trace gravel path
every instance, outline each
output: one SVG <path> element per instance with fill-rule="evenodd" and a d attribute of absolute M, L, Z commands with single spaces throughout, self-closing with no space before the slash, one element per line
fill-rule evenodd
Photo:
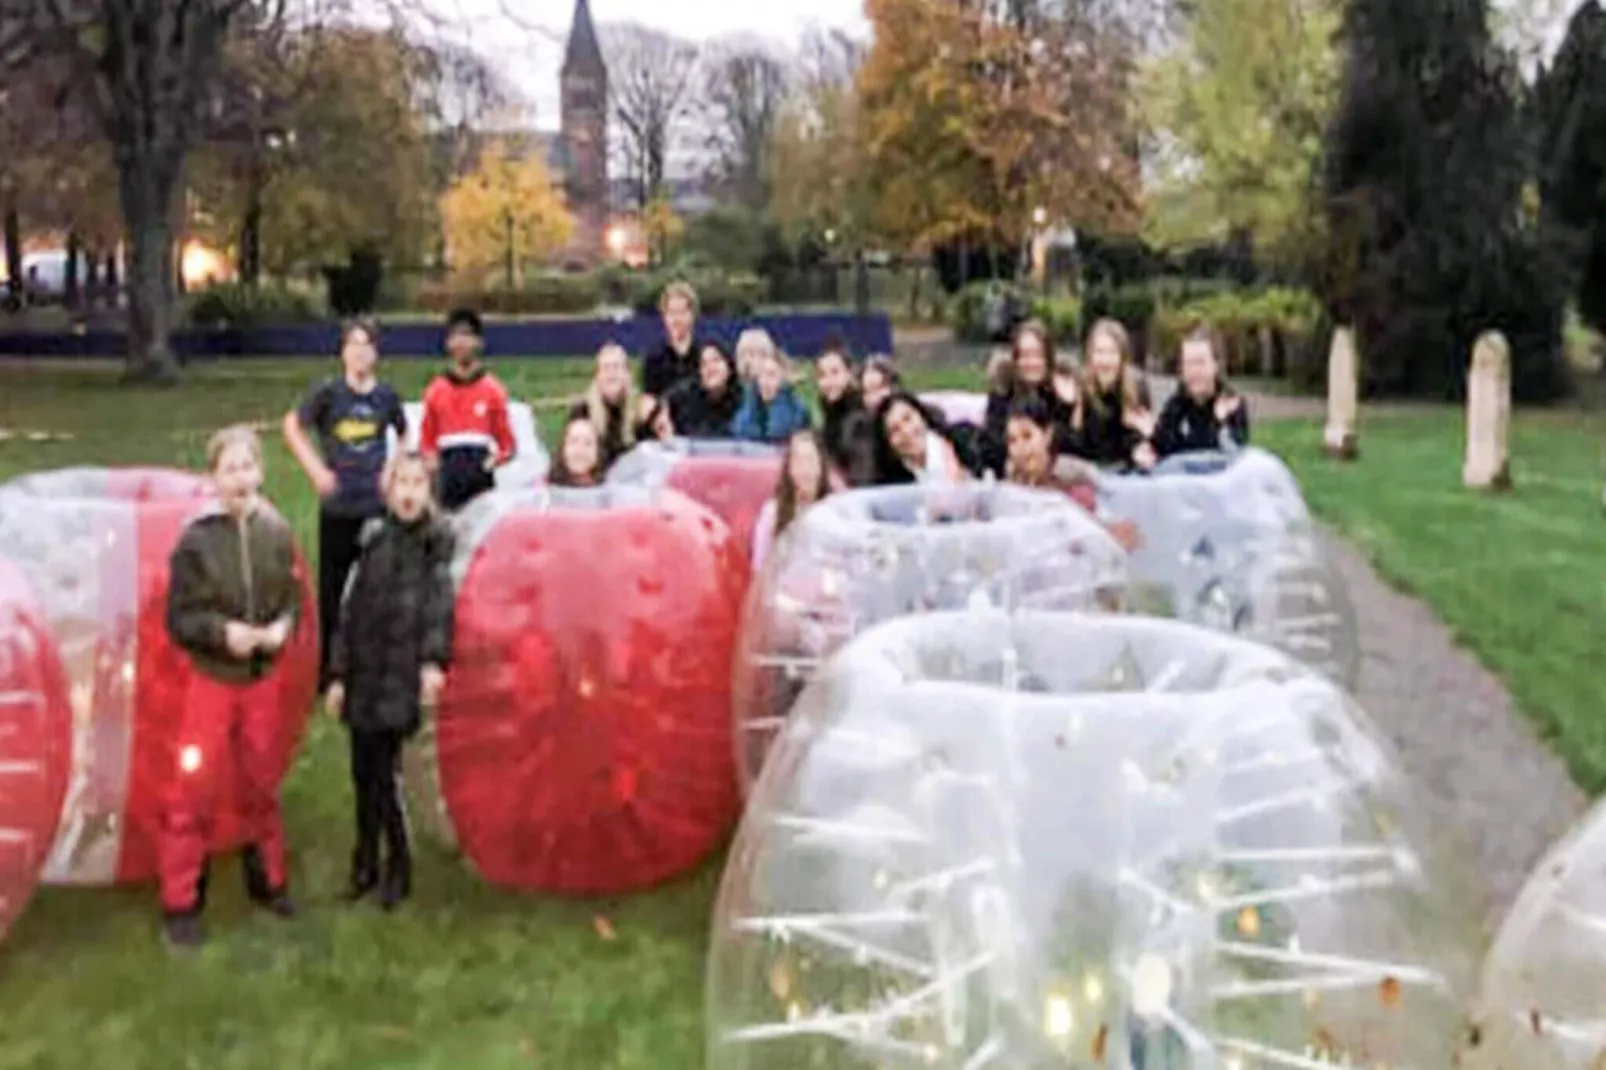
<path fill-rule="evenodd" d="M 1497 925 L 1542 855 L 1588 805 L 1585 796 L 1573 784 L 1560 760 L 1540 741 L 1496 677 L 1453 642 L 1446 628 L 1423 603 L 1397 592 L 1382 581 L 1358 551 L 1337 537 L 1329 537 L 1329 549 L 1349 590 L 1357 616 L 1363 656 L 1358 699 L 1398 749 L 1409 772 L 1437 818 L 1462 841 L 1481 880 L 1488 924 Z"/>

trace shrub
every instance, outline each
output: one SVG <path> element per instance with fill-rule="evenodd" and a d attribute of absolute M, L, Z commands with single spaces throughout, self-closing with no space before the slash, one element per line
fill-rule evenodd
<path fill-rule="evenodd" d="M 662 291 L 673 281 L 688 282 L 696 290 L 701 315 L 716 317 L 741 317 L 753 314 L 767 294 L 767 282 L 758 276 L 750 273 L 728 273 L 692 267 L 688 269 L 669 269 L 635 273 L 628 277 L 631 307 L 642 315 L 657 315 Z"/>
<path fill-rule="evenodd" d="M 520 289 L 512 290 L 502 287 L 480 288 L 455 280 L 444 283 L 427 283 L 419 286 L 418 304 L 423 310 L 443 314 L 457 307 L 473 307 L 484 313 L 500 315 L 571 315 L 591 312 L 600 302 L 601 295 L 598 278 L 594 275 L 553 273 L 530 277 Z"/>
<path fill-rule="evenodd" d="M 304 292 L 280 285 L 266 284 L 250 287 L 238 282 L 216 284 L 189 296 L 185 319 L 191 327 L 210 329 L 231 327 L 242 328 L 315 322 L 323 318 L 322 310 L 316 300 Z"/>
<path fill-rule="evenodd" d="M 1290 352 L 1303 349 L 1317 331 L 1323 314 L 1319 300 L 1310 292 L 1284 287 L 1273 287 L 1260 290 L 1218 292 L 1180 304 L 1156 308 L 1147 333 L 1151 366 L 1168 368 L 1174 366 L 1182 338 L 1197 325 L 1207 325 L 1216 332 L 1227 374 L 1251 372 L 1285 374 Z"/>
<path fill-rule="evenodd" d="M 1038 297 L 1032 304 L 1032 315 L 1046 325 L 1056 345 L 1074 345 L 1079 341 L 1082 327 L 1082 304 L 1075 296 Z"/>

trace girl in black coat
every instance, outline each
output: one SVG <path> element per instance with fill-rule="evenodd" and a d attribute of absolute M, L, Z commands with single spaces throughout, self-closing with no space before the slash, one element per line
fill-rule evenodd
<path fill-rule="evenodd" d="M 1249 438 L 1248 411 L 1241 398 L 1227 386 L 1222 376 L 1213 336 L 1207 328 L 1198 328 L 1185 338 L 1181 347 L 1178 388 L 1162 408 L 1154 434 L 1154 447 L 1159 457 L 1198 451 L 1229 451 L 1246 445 Z"/>
<path fill-rule="evenodd" d="M 1095 323 L 1087 335 L 1085 375 L 1074 420 L 1074 452 L 1101 467 L 1150 469 L 1156 461 L 1151 439 L 1156 421 L 1150 412 L 1150 397 L 1143 374 L 1132 366 L 1130 341 L 1124 328 L 1117 320 L 1103 319 Z"/>
<path fill-rule="evenodd" d="M 732 426 L 741 402 L 741 388 L 734 359 L 718 343 L 708 342 L 703 344 L 698 360 L 696 378 L 683 382 L 668 395 L 672 422 L 677 434 L 689 438 L 725 439 L 732 437 Z"/>
<path fill-rule="evenodd" d="M 1057 363 L 1052 337 L 1045 324 L 1037 320 L 1027 320 L 1016 327 L 1007 362 L 1003 365 L 999 379 L 991 384 L 981 442 L 981 458 L 985 468 L 1001 478 L 1005 476 L 1007 457 L 1007 422 L 1012 411 L 1020 405 L 1034 403 L 1048 412 L 1053 428 L 1052 443 L 1055 452 L 1070 452 L 1075 394 L 1068 400 L 1061 397 L 1056 385 Z"/>
<path fill-rule="evenodd" d="M 385 471 L 386 516 L 371 521 L 362 532 L 360 556 L 348 582 L 333 646 L 328 708 L 343 719 L 351 735 L 351 766 L 356 798 L 357 842 L 352 864 L 350 899 L 358 900 L 378 888 L 384 909 L 392 909 L 410 894 L 411 853 L 397 780 L 402 746 L 421 726 L 421 710 L 435 706 L 444 685 L 452 644 L 454 594 L 450 572 L 454 540 L 449 527 L 437 517 L 431 497 L 429 473 L 420 454 L 399 455 Z M 385 840 L 387 857 L 381 874 L 379 852 L 381 835 Z"/>

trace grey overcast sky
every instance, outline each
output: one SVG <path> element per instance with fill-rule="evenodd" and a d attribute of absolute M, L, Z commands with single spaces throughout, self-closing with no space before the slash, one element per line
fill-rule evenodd
<path fill-rule="evenodd" d="M 563 43 L 573 11 L 573 0 L 431 0 L 431 5 L 444 22 L 443 33 L 464 40 L 490 59 L 532 102 L 536 125 L 550 129 L 557 124 L 557 81 Z M 810 26 L 840 28 L 861 37 L 869 35 L 861 0 L 590 0 L 593 19 L 597 24 L 637 22 L 699 41 L 734 34 L 764 37 L 786 45 L 797 40 Z"/>

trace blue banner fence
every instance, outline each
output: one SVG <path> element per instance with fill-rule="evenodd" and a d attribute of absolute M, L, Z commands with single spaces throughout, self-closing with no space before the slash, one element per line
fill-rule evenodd
<path fill-rule="evenodd" d="M 660 343 L 665 335 L 658 316 L 636 315 L 614 319 L 589 318 L 486 321 L 485 330 L 486 353 L 493 357 L 559 358 L 591 355 L 607 342 L 616 342 L 638 355 Z M 731 347 L 741 332 L 750 327 L 764 328 L 786 354 L 812 359 L 834 340 L 843 343 L 857 357 L 893 352 L 892 321 L 884 314 L 819 313 L 700 319 L 698 333 Z M 339 324 L 318 324 L 175 331 L 174 351 L 185 361 L 258 358 L 327 358 L 339 352 Z M 69 332 L 0 332 L 0 358 L 77 359 L 123 358 L 127 351 L 126 333 L 120 330 L 88 330 Z M 443 353 L 443 324 L 405 323 L 386 325 L 381 320 L 381 350 L 386 357 L 437 358 Z"/>

